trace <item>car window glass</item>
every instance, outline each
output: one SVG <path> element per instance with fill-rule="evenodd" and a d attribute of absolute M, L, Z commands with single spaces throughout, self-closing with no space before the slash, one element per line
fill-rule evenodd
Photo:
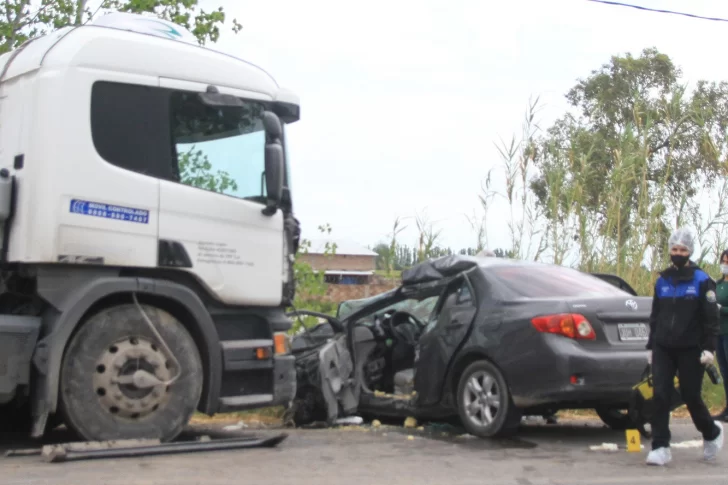
<path fill-rule="evenodd" d="M 440 316 L 445 309 L 460 305 L 471 303 L 473 301 L 470 288 L 466 282 L 462 281 L 458 287 L 454 285 L 449 287 L 443 297 L 444 298 L 442 303 L 437 311 L 432 313 L 429 320 L 427 321 L 426 332 L 435 327 L 439 320 Z"/>
<path fill-rule="evenodd" d="M 464 304 L 472 302 L 472 296 L 470 288 L 464 281 L 463 284 L 459 287 L 458 291 L 457 304 Z"/>
<path fill-rule="evenodd" d="M 586 297 L 615 295 L 624 296 L 628 293 L 601 279 L 574 269 L 555 265 L 531 265 L 517 266 L 492 267 L 487 270 L 499 283 L 520 296 L 530 298 Z"/>

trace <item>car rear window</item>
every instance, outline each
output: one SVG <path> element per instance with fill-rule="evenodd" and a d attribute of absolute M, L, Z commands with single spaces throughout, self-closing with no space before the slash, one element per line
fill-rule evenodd
<path fill-rule="evenodd" d="M 623 296 L 628 293 L 601 279 L 574 269 L 555 265 L 528 265 L 526 266 L 512 266 L 492 267 L 487 269 L 501 284 L 520 296 L 528 298 L 591 297 L 612 296 L 616 295 Z"/>

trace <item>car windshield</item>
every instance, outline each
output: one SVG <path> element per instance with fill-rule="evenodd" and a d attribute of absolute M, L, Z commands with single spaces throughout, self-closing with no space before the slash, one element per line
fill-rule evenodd
<path fill-rule="evenodd" d="M 629 294 L 615 286 L 598 278 L 571 268 L 554 265 L 524 265 L 522 266 L 508 266 L 490 267 L 486 271 L 495 277 L 499 283 L 520 296 L 527 298 L 550 298 L 623 296 Z"/>
<path fill-rule="evenodd" d="M 363 324 L 373 323 L 373 316 L 376 314 L 381 314 L 391 310 L 399 311 L 403 311 L 411 314 L 423 323 L 427 322 L 434 309 L 439 297 L 438 295 L 434 295 L 421 300 L 415 298 L 411 298 L 399 301 L 388 306 L 377 310 L 360 318 L 358 323 Z"/>
<path fill-rule="evenodd" d="M 398 302 L 380 311 L 381 312 L 390 310 L 403 311 L 411 314 L 422 322 L 427 322 L 430 316 L 433 311 L 439 297 L 440 296 L 432 296 L 423 300 L 409 299 Z"/>

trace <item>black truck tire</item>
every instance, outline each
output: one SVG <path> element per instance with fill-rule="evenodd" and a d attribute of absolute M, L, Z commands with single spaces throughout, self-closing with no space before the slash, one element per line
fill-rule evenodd
<path fill-rule="evenodd" d="M 151 439 L 170 441 L 179 435 L 193 414 L 201 397 L 203 378 L 201 358 L 194 340 L 185 327 L 174 317 L 166 311 L 145 304 L 141 307 L 174 356 L 170 357 L 136 304 L 123 304 L 103 309 L 83 322 L 68 344 L 62 362 L 60 384 L 60 406 L 66 425 L 86 440 Z M 137 387 L 132 383 L 119 383 L 114 380 L 132 375 L 138 370 L 143 370 L 156 377 L 156 384 L 152 387 Z"/>
<path fill-rule="evenodd" d="M 507 384 L 502 374 L 496 366 L 487 360 L 481 360 L 472 363 L 464 370 L 459 379 L 457 391 L 457 407 L 460 419 L 464 427 L 470 434 L 482 438 L 499 438 L 509 436 L 515 433 L 519 426 L 522 413 L 514 404 Z M 478 396 L 469 387 L 474 380 L 484 393 Z M 487 388 L 481 388 L 485 382 Z M 481 415 L 480 419 L 473 413 Z M 488 414 L 489 420 L 484 414 Z"/>

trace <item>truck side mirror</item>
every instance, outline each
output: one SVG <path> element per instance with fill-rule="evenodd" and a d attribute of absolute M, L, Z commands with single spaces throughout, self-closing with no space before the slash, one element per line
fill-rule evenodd
<path fill-rule="evenodd" d="M 281 123 L 278 117 L 275 113 L 268 111 L 263 112 L 262 120 L 266 134 L 265 157 L 265 178 L 267 198 L 267 204 L 262 213 L 267 216 L 271 216 L 276 213 L 282 200 L 284 172 L 284 157 L 283 148 L 281 143 L 282 129 Z"/>

